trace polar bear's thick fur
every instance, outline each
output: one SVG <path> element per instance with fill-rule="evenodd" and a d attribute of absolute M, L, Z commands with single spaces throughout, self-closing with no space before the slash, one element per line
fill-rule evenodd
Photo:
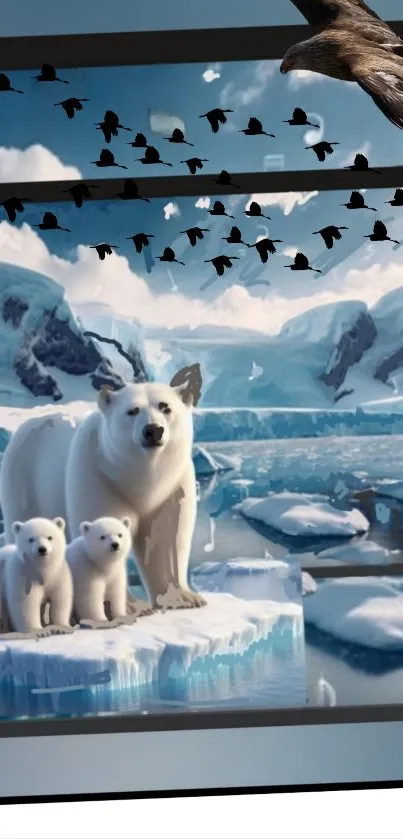
<path fill-rule="evenodd" d="M 40 633 L 43 628 L 41 616 L 44 605 L 50 602 L 50 621 L 53 627 L 65 631 L 69 631 L 73 602 L 73 588 L 72 577 L 66 561 L 65 521 L 59 517 L 51 521 L 44 518 L 34 518 L 25 522 L 15 521 L 12 526 L 12 532 L 15 539 L 15 545 L 8 545 L 0 551 L 0 558 L 2 565 L 3 598 L 11 628 L 17 633 Z"/>
<path fill-rule="evenodd" d="M 130 518 L 132 525 L 132 543 L 137 563 L 153 607 L 159 606 L 168 591 L 174 591 L 174 608 L 204 605 L 204 598 L 189 588 L 187 578 L 189 558 L 196 516 L 196 485 L 192 454 L 193 435 L 192 406 L 197 403 L 201 385 L 199 365 L 179 371 L 169 385 L 161 383 L 129 384 L 115 393 L 102 388 L 98 400 L 98 409 L 77 424 L 60 414 L 28 420 L 14 434 L 5 451 L 0 472 L 1 503 L 7 540 L 11 537 L 11 525 L 14 520 L 42 516 L 52 518 L 60 514 L 67 519 L 69 539 L 80 536 L 80 524 L 83 520 L 92 521 L 101 517 Z M 143 605 L 131 605 L 131 611 L 141 613 Z"/>
<path fill-rule="evenodd" d="M 82 522 L 80 526 L 81 535 L 69 544 L 66 551 L 66 557 L 73 577 L 74 595 L 74 611 L 79 621 L 86 619 L 102 623 L 108 619 L 105 613 L 105 602 L 109 603 L 110 617 L 114 619 L 126 616 L 127 582 L 127 562 L 131 547 L 131 520 L 125 517 L 121 520 L 114 518 L 104 517 L 91 522 Z"/>

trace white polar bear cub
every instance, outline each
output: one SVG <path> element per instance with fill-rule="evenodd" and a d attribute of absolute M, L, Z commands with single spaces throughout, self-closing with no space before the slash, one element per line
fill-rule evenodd
<path fill-rule="evenodd" d="M 50 600 L 50 621 L 53 628 L 66 631 L 72 631 L 70 624 L 73 602 L 73 586 L 71 574 L 66 559 L 65 520 L 59 517 L 52 520 L 41 518 L 34 518 L 25 522 L 15 521 L 12 526 L 12 531 L 16 544 L 7 546 L 0 553 L 0 558 L 4 560 L 3 578 L 4 584 L 4 600 L 10 622 L 14 631 L 22 633 L 37 633 L 43 630 L 41 615 L 42 607 Z"/>
<path fill-rule="evenodd" d="M 127 561 L 131 547 L 131 520 L 126 517 L 119 519 L 111 517 L 101 517 L 92 522 L 81 522 L 80 527 L 81 535 L 68 545 L 66 555 L 73 576 L 74 594 L 74 607 L 78 620 L 89 620 L 101 623 L 106 622 L 105 602 L 109 602 L 112 620 L 126 616 L 127 584 Z"/>

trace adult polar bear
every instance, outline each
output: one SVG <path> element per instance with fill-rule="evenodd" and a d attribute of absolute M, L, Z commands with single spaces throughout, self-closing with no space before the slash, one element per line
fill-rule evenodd
<path fill-rule="evenodd" d="M 80 536 L 80 522 L 104 517 L 131 518 L 134 553 L 153 607 L 184 608 L 205 605 L 203 597 L 189 588 L 187 578 L 189 558 L 196 516 L 196 484 L 192 455 L 193 433 L 192 407 L 197 404 L 201 388 L 200 366 L 196 364 L 178 371 L 169 385 L 161 383 L 128 384 L 116 392 L 102 387 L 98 399 L 98 409 L 77 423 L 59 413 L 29 420 L 16 429 L 6 449 L 0 472 L 0 488 L 6 540 L 13 541 L 12 522 L 37 517 L 53 518 L 60 515 L 66 519 L 69 539 Z M 149 605 L 128 598 L 129 611 L 139 614 L 149 611 Z"/>

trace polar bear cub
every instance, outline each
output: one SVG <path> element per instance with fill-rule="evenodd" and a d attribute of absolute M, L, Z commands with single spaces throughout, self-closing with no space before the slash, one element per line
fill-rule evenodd
<path fill-rule="evenodd" d="M 72 577 L 66 559 L 65 520 L 58 517 L 52 520 L 41 518 L 33 518 L 25 522 L 15 521 L 11 528 L 15 541 L 15 545 L 8 545 L 0 551 L 0 558 L 2 565 L 3 598 L 8 618 L 14 631 L 20 633 L 42 633 L 47 634 L 56 629 L 67 632 L 72 631 L 70 624 L 73 602 L 73 586 Z M 50 605 L 50 627 L 44 630 L 42 624 L 42 609 L 48 601 Z"/>
<path fill-rule="evenodd" d="M 100 623 L 107 621 L 104 604 L 108 601 L 112 620 L 126 616 L 127 564 L 132 542 L 131 529 L 131 520 L 125 516 L 121 519 L 110 517 L 101 517 L 91 522 L 85 521 L 80 524 L 80 536 L 70 543 L 67 548 L 66 557 L 73 576 L 74 594 L 74 610 L 79 621 L 88 620 Z"/>

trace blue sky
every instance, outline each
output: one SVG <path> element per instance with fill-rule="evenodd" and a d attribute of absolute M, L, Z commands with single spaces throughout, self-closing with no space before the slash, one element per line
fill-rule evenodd
<path fill-rule="evenodd" d="M 358 149 L 367 154 L 373 166 L 403 164 L 403 138 L 358 87 L 304 73 L 281 77 L 276 61 L 230 63 L 58 70 L 70 85 L 39 85 L 28 71 L 11 73 L 13 84 L 26 95 L 0 94 L 2 129 L 0 152 L 0 181 L 46 180 L 101 176 L 187 174 L 181 160 L 194 154 L 210 159 L 203 172 L 276 169 L 337 168 L 351 162 Z M 159 299 L 155 312 L 175 288 L 178 317 L 193 317 L 199 323 L 220 311 L 224 323 L 233 315 L 233 324 L 255 325 L 258 300 L 271 307 L 264 320 L 271 332 L 289 315 L 326 302 L 357 297 L 371 303 L 399 282 L 401 251 L 387 245 L 368 251 L 361 237 L 370 232 L 374 214 L 353 216 L 357 239 L 346 239 L 329 255 L 313 232 L 325 223 L 350 224 L 351 215 L 338 206 L 345 196 L 335 194 L 272 196 L 270 235 L 284 240 L 284 248 L 306 250 L 313 264 L 327 271 L 318 285 L 318 275 L 294 275 L 279 268 L 270 278 L 271 286 L 242 287 L 244 281 L 267 275 L 267 268 L 251 262 L 252 252 L 221 280 L 200 288 L 212 276 L 210 266 L 193 261 L 196 252 L 186 250 L 178 232 L 192 223 L 211 221 L 195 204 L 195 199 L 155 201 L 152 205 L 94 202 L 81 212 L 66 204 L 56 208 L 60 221 L 75 234 L 47 234 L 44 246 L 31 228 L 44 208 L 31 206 L 23 218 L 26 226 L 19 232 L 3 222 L 1 259 L 41 270 L 61 282 L 60 273 L 81 278 L 80 302 L 94 297 L 93 278 L 97 276 L 97 301 L 104 299 L 117 311 L 123 311 L 114 289 L 120 289 L 125 308 L 125 289 L 138 288 L 132 273 Z M 144 167 L 135 160 L 142 154 L 126 144 L 131 135 L 123 131 L 110 145 L 118 161 L 130 166 L 127 173 L 117 169 L 99 169 L 91 164 L 104 144 L 95 126 L 107 108 L 113 108 L 133 131 L 143 131 L 173 167 Z M 65 10 L 38 1 L 32 21 L 26 4 L 15 4 L 25 32 L 66 31 L 96 29 L 107 27 L 106 7 L 90 15 L 91 1 L 80 5 L 80 15 L 73 0 Z M 215 17 L 208 18 L 214 4 L 205 3 L 203 20 L 195 14 L 195 4 L 169 3 L 170 25 L 186 26 L 243 24 L 246 10 L 231 3 L 232 17 L 223 22 L 219 15 L 229 13 L 229 3 L 214 3 Z M 123 228 L 126 236 L 146 227 L 156 234 L 154 255 L 172 243 L 186 263 L 186 268 L 155 265 L 150 274 L 142 256 L 138 258 L 121 235 Z M 187 137 L 194 147 L 176 147 L 149 131 L 148 109 L 163 111 L 184 120 Z M 250 1 L 248 23 L 297 23 L 299 15 L 288 0 L 275 3 Z M 159 18 L 155 1 L 133 15 L 133 3 L 115 2 L 113 29 L 148 28 Z M 103 264 L 93 259 L 94 252 L 75 248 L 119 236 L 120 254 Z M 216 136 L 198 115 L 217 105 L 234 109 L 227 124 Z M 398 213 L 390 213 L 382 203 L 390 194 L 369 194 L 369 204 L 380 208 L 380 218 L 396 218 L 392 225 L 393 238 L 403 239 L 403 227 Z M 71 122 L 54 103 L 70 94 L 91 99 Z M 283 124 L 298 104 L 321 129 L 309 132 Z M 304 146 L 323 138 L 341 143 L 323 165 Z M 250 115 L 257 116 L 276 138 L 246 137 L 237 130 L 246 127 Z M 249 242 L 266 232 L 241 215 L 248 196 L 233 210 Z M 205 259 L 215 255 L 229 229 L 229 222 L 215 222 L 216 241 L 205 242 Z M 397 17 L 397 3 L 372 3 L 386 17 Z M 165 219 L 164 206 L 177 206 L 181 215 Z M 150 305 L 144 302 L 138 308 L 151 318 Z M 4 34 L 12 34 L 11 8 Z M 273 264 L 284 265 L 290 260 L 279 254 Z M 363 274 L 351 283 L 351 268 Z M 160 26 L 167 25 L 161 12 L 168 7 L 160 5 Z M 55 268 L 58 259 L 65 260 L 63 269 Z"/>
<path fill-rule="evenodd" d="M 149 0 L 145 4 L 128 0 L 116 0 L 112 3 L 101 3 L 97 0 L 71 0 L 67 3 L 56 3 L 52 0 L 2 0 L 2 36 L 10 36 L 66 33 L 187 28 L 200 28 L 234 26 L 284 25 L 305 22 L 289 0 L 248 0 L 247 4 L 231 0 L 206 0 L 201 4 L 187 0 Z M 369 5 L 386 19 L 399 19 L 402 15 L 401 0 L 371 0 Z"/>

